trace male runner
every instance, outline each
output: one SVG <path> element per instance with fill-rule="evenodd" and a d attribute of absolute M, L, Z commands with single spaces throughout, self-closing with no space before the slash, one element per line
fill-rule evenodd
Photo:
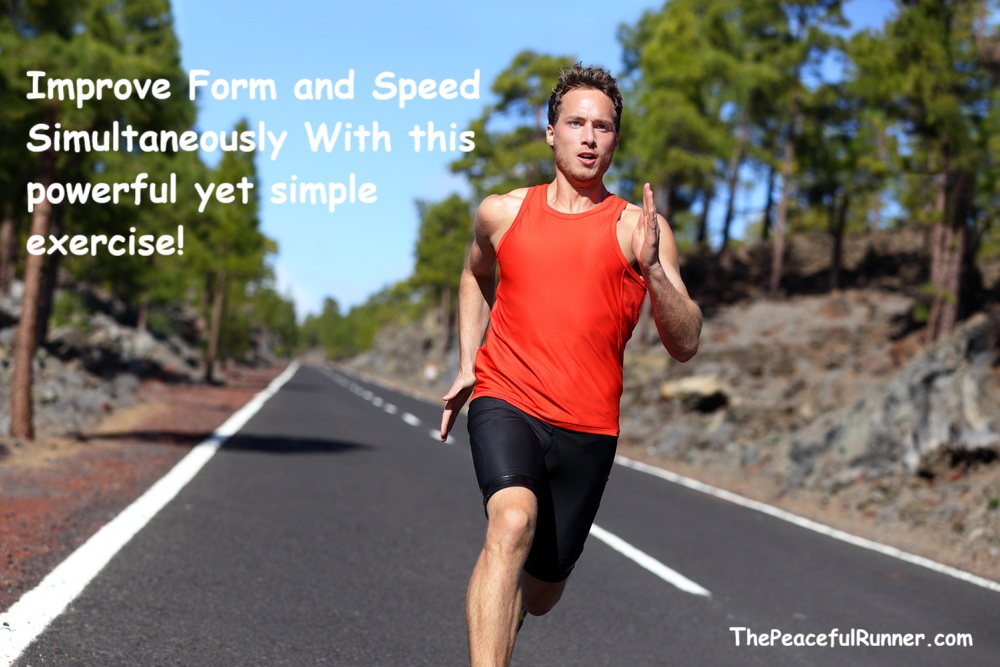
<path fill-rule="evenodd" d="M 474 219 L 475 235 L 461 277 L 459 296 L 460 371 L 446 396 L 440 435 L 444 440 L 470 395 L 469 426 L 474 463 L 488 519 L 484 546 L 471 576 L 466 602 L 471 664 L 508 665 L 524 610 L 533 615 L 546 614 L 558 601 L 593 523 L 613 462 L 618 439 L 623 350 L 632 333 L 648 290 L 659 338 L 672 357 L 685 362 L 697 352 L 702 317 L 681 279 L 675 242 L 667 222 L 656 213 L 649 183 L 644 186 L 642 208 L 627 203 L 606 190 L 603 180 L 619 142 L 622 99 L 615 80 L 605 69 L 576 66 L 563 72 L 549 100 L 547 140 L 554 153 L 556 177 L 551 183 L 485 198 Z M 499 264 L 501 281 L 496 287 L 495 270 Z"/>

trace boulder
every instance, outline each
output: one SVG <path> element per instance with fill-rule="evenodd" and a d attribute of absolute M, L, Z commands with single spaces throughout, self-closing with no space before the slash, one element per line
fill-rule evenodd
<path fill-rule="evenodd" d="M 716 376 L 712 375 L 694 375 L 663 383 L 660 388 L 660 396 L 666 400 L 679 402 L 688 409 L 703 412 L 711 412 L 731 404 L 732 390 L 728 384 Z"/>
<path fill-rule="evenodd" d="M 195 350 L 186 345 L 180 337 L 173 337 L 165 341 L 153 336 L 150 332 L 122 325 L 106 314 L 96 313 L 89 317 L 85 331 L 68 325 L 51 331 L 46 345 L 53 354 L 64 360 L 79 359 L 86 369 L 99 375 L 107 376 L 122 372 L 128 372 L 144 375 L 196 378 L 198 374 L 198 362 L 199 356 Z"/>
<path fill-rule="evenodd" d="M 826 476 L 839 469 L 864 467 L 875 476 L 897 473 L 921 474 L 947 450 L 951 459 L 990 459 L 1000 452 L 1000 406 L 996 401 L 998 379 L 994 367 L 1000 359 L 1000 315 L 980 314 L 971 318 L 955 334 L 917 355 L 886 383 L 856 401 L 842 418 L 821 428 L 797 434 L 792 457 L 806 462 L 818 454 L 824 455 L 815 462 L 814 475 Z"/>

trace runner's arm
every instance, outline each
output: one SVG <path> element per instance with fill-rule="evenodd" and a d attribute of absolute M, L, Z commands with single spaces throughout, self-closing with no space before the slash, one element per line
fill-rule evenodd
<path fill-rule="evenodd" d="M 474 222 L 475 234 L 460 278 L 458 308 L 459 371 L 451 388 L 443 397 L 445 403 L 440 431 L 442 442 L 446 439 L 460 411 L 471 395 L 475 382 L 475 365 L 476 355 L 485 335 L 495 295 L 496 280 L 495 276 L 496 256 L 492 238 L 496 229 L 492 198 L 487 198 L 479 208 Z"/>
<path fill-rule="evenodd" d="M 651 188 L 646 184 L 644 188 L 643 206 L 633 237 L 633 251 L 637 259 L 650 296 L 654 321 L 661 341 L 672 357 L 683 362 L 693 357 L 698 350 L 702 321 L 701 309 L 689 295 L 680 274 L 678 254 L 675 240 L 669 226 L 664 218 L 655 212 Z"/>

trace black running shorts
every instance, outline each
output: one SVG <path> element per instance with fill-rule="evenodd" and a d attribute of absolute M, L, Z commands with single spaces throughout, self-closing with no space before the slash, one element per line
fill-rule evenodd
<path fill-rule="evenodd" d="M 497 490 L 512 486 L 525 487 L 533 491 L 538 500 L 539 510 L 534 539 L 525 567 L 528 573 L 543 581 L 560 582 L 568 577 L 581 553 L 598 509 L 615 457 L 617 437 L 573 431 L 548 424 L 499 399 L 479 396 L 469 406 L 468 422 L 474 466 L 485 505 Z"/>

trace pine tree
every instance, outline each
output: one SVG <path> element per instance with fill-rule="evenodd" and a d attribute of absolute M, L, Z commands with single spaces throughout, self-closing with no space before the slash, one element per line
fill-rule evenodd
<path fill-rule="evenodd" d="M 904 137 L 900 149 L 905 177 L 900 181 L 899 200 L 911 218 L 931 226 L 929 281 L 925 290 L 928 300 L 926 339 L 930 342 L 952 331 L 963 310 L 963 301 L 969 298 L 965 285 L 972 272 L 975 231 L 987 223 L 989 209 L 997 210 L 984 193 L 995 184 L 997 161 L 994 149 L 997 133 L 995 78 L 990 60 L 983 58 L 986 35 L 980 22 L 985 4 L 976 0 L 911 0 L 898 3 L 898 11 L 882 33 L 858 35 L 851 49 L 860 87 L 865 88 L 868 104 L 883 106 Z"/>
<path fill-rule="evenodd" d="M 551 149 L 546 142 L 547 102 L 561 70 L 573 66 L 574 58 L 567 56 L 553 56 L 523 50 L 515 56 L 510 66 L 500 73 L 490 88 L 500 99 L 497 103 L 486 108 L 480 117 L 470 125 L 476 136 L 476 150 L 466 154 L 451 164 L 451 171 L 465 175 L 472 187 L 476 198 L 481 199 L 489 194 L 506 192 L 516 188 L 551 181 L 555 175 Z"/>
<path fill-rule="evenodd" d="M 237 354 L 245 343 L 250 329 L 246 315 L 246 284 L 261 278 L 265 269 L 264 261 L 267 255 L 277 251 L 276 245 L 259 231 L 259 202 L 256 167 L 253 154 L 241 152 L 226 152 L 206 182 L 238 185 L 244 182 L 253 186 L 245 189 L 247 202 L 243 202 L 244 190 L 237 190 L 236 200 L 230 204 L 210 200 L 197 227 L 198 240 L 204 252 L 200 257 L 200 269 L 209 317 L 208 341 L 204 357 L 205 379 L 209 382 L 216 382 L 215 368 L 218 358 Z M 247 121 L 242 120 L 233 128 L 236 133 L 248 131 Z"/>
<path fill-rule="evenodd" d="M 421 201 L 417 203 L 420 220 L 420 226 L 415 250 L 416 260 L 411 283 L 416 288 L 427 289 L 439 295 L 441 328 L 444 333 L 442 341 L 442 353 L 450 349 L 453 336 L 453 295 L 457 294 L 459 279 L 472 234 L 470 204 L 458 195 L 454 194 L 439 202 L 431 203 Z"/>

